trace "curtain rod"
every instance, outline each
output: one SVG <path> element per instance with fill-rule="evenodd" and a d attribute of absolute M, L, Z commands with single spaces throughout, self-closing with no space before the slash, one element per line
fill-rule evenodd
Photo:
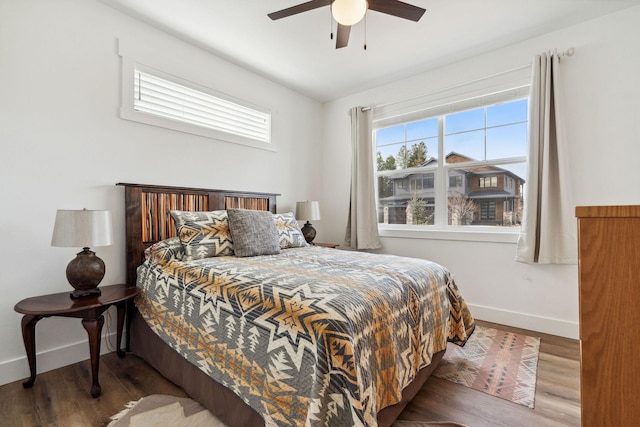
<path fill-rule="evenodd" d="M 569 56 L 569 57 L 574 55 L 575 51 L 576 50 L 572 47 L 569 48 L 564 51 L 557 54 L 560 56 Z"/>
<path fill-rule="evenodd" d="M 378 108 L 385 107 L 410 101 L 440 93 L 475 83 L 495 77 L 496 77 L 513 72 L 520 71 L 530 67 L 532 65 L 528 64 L 508 70 L 481 77 L 473 80 L 460 83 L 437 90 L 423 94 L 413 97 L 378 105 L 363 107 L 363 111 L 369 110 L 373 108 Z"/>
<path fill-rule="evenodd" d="M 485 80 L 525 69 L 531 67 L 531 64 L 527 64 L 515 68 L 485 76 L 469 81 L 451 86 L 421 95 L 397 101 L 371 106 L 362 107 L 362 111 L 367 111 L 373 108 L 379 108 L 407 102 L 428 96 L 429 96 L 475 83 Z M 562 52 L 558 53 L 559 56 L 573 56 L 575 52 L 575 48 L 571 47 Z"/>

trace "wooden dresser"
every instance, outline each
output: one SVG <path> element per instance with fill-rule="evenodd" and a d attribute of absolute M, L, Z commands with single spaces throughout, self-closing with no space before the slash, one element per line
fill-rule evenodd
<path fill-rule="evenodd" d="M 580 336 L 581 348 L 581 392 L 582 426 L 623 426 L 640 424 L 640 338 L 638 330 L 640 326 L 640 206 L 585 206 L 576 208 L 578 223 Z"/>

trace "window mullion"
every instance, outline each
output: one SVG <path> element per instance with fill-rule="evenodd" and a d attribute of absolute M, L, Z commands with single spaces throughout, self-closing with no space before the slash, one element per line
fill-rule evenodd
<path fill-rule="evenodd" d="M 484 113 L 484 129 L 483 133 L 484 137 L 484 158 L 483 160 L 487 161 L 487 132 L 488 134 L 487 125 L 487 108 L 486 105 L 483 109 Z"/>
<path fill-rule="evenodd" d="M 436 172 L 435 217 L 434 223 L 437 227 L 444 228 L 447 223 L 447 186 L 446 177 L 447 171 L 445 166 L 444 147 L 444 116 L 440 116 L 438 120 L 438 159 Z"/>

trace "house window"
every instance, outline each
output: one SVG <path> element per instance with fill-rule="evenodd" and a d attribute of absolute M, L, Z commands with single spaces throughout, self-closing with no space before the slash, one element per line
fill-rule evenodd
<path fill-rule="evenodd" d="M 496 187 L 498 186 L 497 181 L 497 177 L 495 176 L 491 176 L 493 177 L 480 177 L 479 180 L 479 187 L 482 188 Z"/>
<path fill-rule="evenodd" d="M 410 186 L 409 188 L 411 191 L 427 189 L 434 189 L 434 178 L 433 174 L 426 174 L 422 175 L 417 173 L 417 176 L 410 178 Z"/>
<path fill-rule="evenodd" d="M 394 117 L 374 120 L 374 138 L 377 152 L 378 206 L 379 212 L 388 212 L 391 205 L 395 211 L 405 209 L 405 225 L 433 225 L 437 228 L 472 226 L 510 227 L 519 225 L 523 205 L 522 191 L 527 164 L 527 136 L 528 98 L 500 99 L 494 94 L 490 98 L 493 102 L 471 108 L 467 102 L 426 110 L 422 119 L 415 120 L 419 113 L 411 113 L 412 121 L 403 122 Z M 402 193 L 389 194 L 388 182 L 409 182 L 409 189 Z M 401 224 L 403 219 L 400 215 L 378 215 L 381 224 Z M 429 116 L 431 110 L 440 113 Z M 381 185 L 385 181 L 387 187 Z"/>
<path fill-rule="evenodd" d="M 423 181 L 422 177 L 417 177 L 419 178 L 411 178 L 410 185 L 411 190 L 422 190 L 423 186 Z"/>
<path fill-rule="evenodd" d="M 449 177 L 449 187 L 452 188 L 461 188 L 462 186 L 462 179 L 463 177 L 459 175 L 452 175 L 450 176 Z"/>
<path fill-rule="evenodd" d="M 433 189 L 434 187 L 434 176 L 432 175 L 428 175 L 430 176 L 426 176 L 423 180 L 425 189 Z"/>

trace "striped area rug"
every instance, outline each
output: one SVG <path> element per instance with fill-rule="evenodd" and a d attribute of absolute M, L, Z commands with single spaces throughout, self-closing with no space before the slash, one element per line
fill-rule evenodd
<path fill-rule="evenodd" d="M 527 336 L 481 326 L 477 326 L 473 334 L 463 348 L 449 342 L 445 356 L 433 375 L 464 386 L 532 408 L 534 407 L 536 376 L 540 342 L 540 338 Z"/>

